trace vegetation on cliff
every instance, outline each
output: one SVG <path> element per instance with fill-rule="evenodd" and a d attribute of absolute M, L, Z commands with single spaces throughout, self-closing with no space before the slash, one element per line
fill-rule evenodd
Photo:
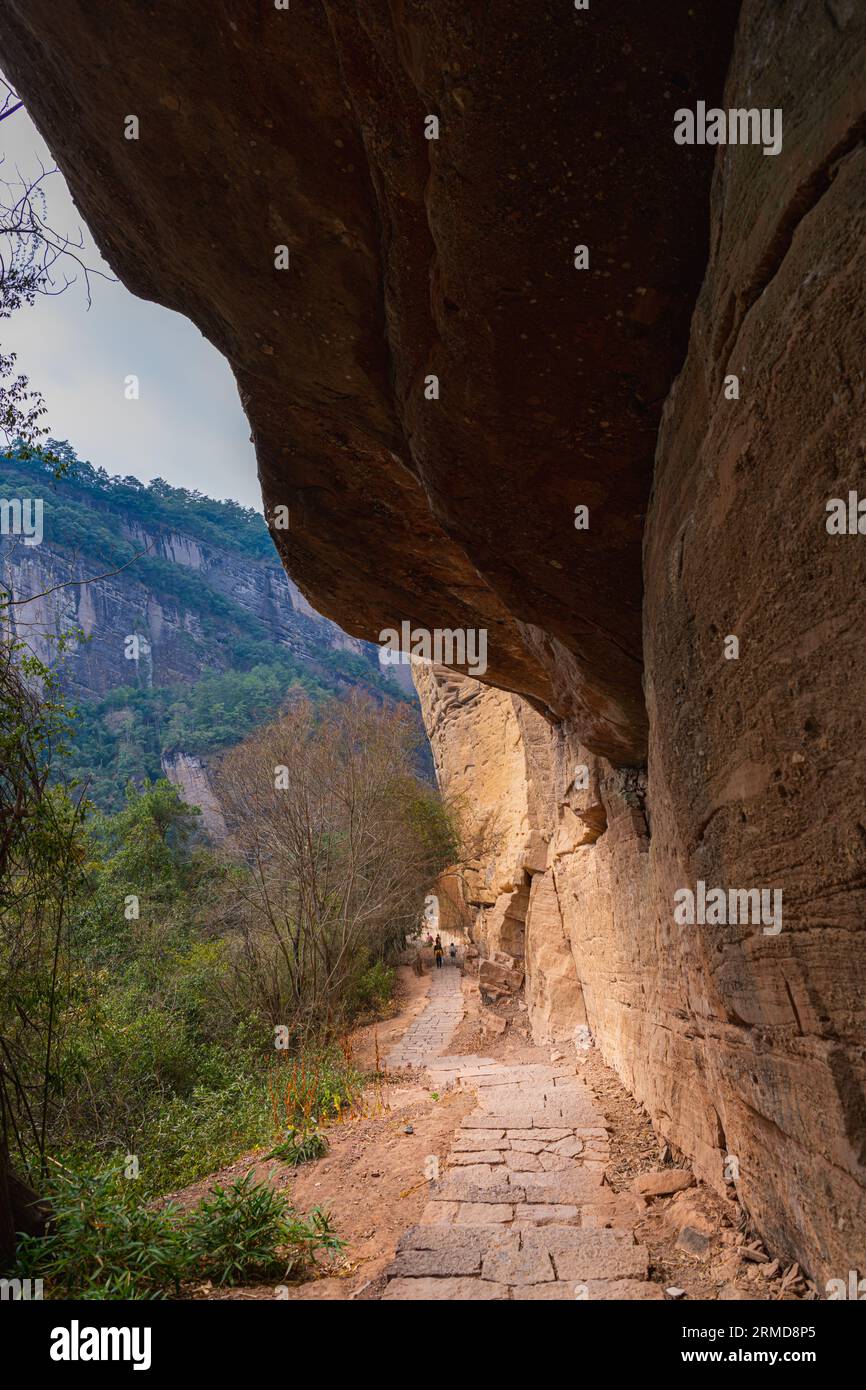
<path fill-rule="evenodd" d="M 131 632 L 141 641 L 141 660 L 123 660 L 120 635 L 98 628 L 88 639 L 79 634 L 73 617 L 53 633 L 37 618 L 39 637 L 55 644 L 63 631 L 67 639 L 64 658 L 53 663 L 62 683 L 75 689 L 77 657 L 85 658 L 94 643 L 100 654 L 89 661 L 90 679 L 102 691 L 97 697 L 76 696 L 76 719 L 69 731 L 71 776 L 89 777 L 88 795 L 103 811 L 121 811 L 127 781 L 142 785 L 163 775 L 164 757 L 178 751 L 200 757 L 228 748 L 299 696 L 318 702 L 358 688 L 399 703 L 408 698 L 370 655 L 327 646 L 334 629 L 322 619 L 293 614 L 287 582 L 262 515 L 231 501 L 219 501 L 156 479 L 146 486 L 133 477 L 113 477 L 78 458 L 69 444 L 50 439 L 44 452 L 19 444 L 0 458 L 0 496 L 41 499 L 43 538 L 39 551 L 40 564 L 47 567 L 46 587 L 66 583 L 67 571 L 82 579 L 107 573 L 126 599 Z M 187 549 L 197 542 L 212 548 L 213 570 L 237 556 L 267 577 L 275 596 L 258 614 L 232 596 L 209 571 L 168 558 L 176 544 Z M 184 676 L 166 677 L 165 662 L 152 652 L 148 615 L 153 604 L 176 616 L 183 633 Z M 18 619 L 26 640 L 28 616 L 19 606 Z M 19 559 L 14 542 L 8 545 L 5 556 Z M 74 596 L 84 590 L 76 580 L 67 591 Z"/>

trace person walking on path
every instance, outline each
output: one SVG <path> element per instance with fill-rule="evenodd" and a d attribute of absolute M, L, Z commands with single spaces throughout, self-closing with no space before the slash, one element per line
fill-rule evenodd
<path fill-rule="evenodd" d="M 437 934 L 434 947 L 434 954 L 437 968 L 441 969 L 442 965 L 444 952 L 440 936 Z"/>
<path fill-rule="evenodd" d="M 457 947 L 453 940 L 451 941 L 449 948 L 449 954 L 452 965 L 456 964 L 457 956 Z"/>

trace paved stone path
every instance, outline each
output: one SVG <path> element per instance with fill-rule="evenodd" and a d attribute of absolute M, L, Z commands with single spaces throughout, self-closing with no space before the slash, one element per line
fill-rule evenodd
<path fill-rule="evenodd" d="M 648 1282 L 648 1252 L 633 1239 L 634 1200 L 602 1185 L 610 1150 L 604 1121 L 591 1094 L 569 1063 L 504 1064 L 481 1056 L 438 1056 L 445 1030 L 456 1028 L 460 972 L 446 969 L 432 976 L 429 1005 L 388 1061 L 396 1067 L 400 1055 L 428 1068 L 432 1085 L 441 1090 L 452 1084 L 476 1090 L 478 1107 L 462 1121 L 439 1179 L 430 1183 L 430 1199 L 419 1222 L 402 1235 L 383 1296 L 384 1300 L 483 1300 L 664 1299 L 661 1286 Z"/>
<path fill-rule="evenodd" d="M 434 970 L 431 976 L 427 1004 L 424 1010 L 410 1026 L 399 1043 L 388 1055 L 387 1066 L 396 1069 L 407 1066 L 425 1066 L 430 1059 L 444 1050 L 463 1017 L 462 972 L 450 964 Z"/>

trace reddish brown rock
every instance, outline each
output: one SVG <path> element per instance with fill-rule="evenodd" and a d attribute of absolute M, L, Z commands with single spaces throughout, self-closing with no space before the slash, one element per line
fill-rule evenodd
<path fill-rule="evenodd" d="M 641 688 L 640 545 L 660 406 L 682 355 L 707 241 L 705 206 L 712 151 L 677 147 L 671 138 L 674 107 L 720 89 L 737 6 L 715 0 L 676 0 L 627 15 L 581 14 L 555 0 L 503 0 L 494 15 L 458 0 L 395 7 L 298 0 L 288 10 L 185 6 L 3 0 L 0 58 L 48 140 L 109 262 L 133 290 L 188 315 L 229 358 L 252 426 L 266 501 L 290 505 L 291 532 L 276 538 L 297 581 L 319 611 L 370 640 L 406 619 L 425 628 L 488 628 L 490 678 L 580 719 L 586 738 L 613 757 L 641 757 L 647 733 Z M 591 247 L 589 271 L 574 269 L 577 243 Z M 139 141 L 122 138 L 129 112 L 140 117 Z M 289 247 L 290 270 L 274 270 L 274 246 Z M 591 507 L 590 529 L 574 530 L 577 504 Z M 440 140 L 423 138 L 427 114 L 439 115 Z M 439 400 L 424 397 L 429 374 L 439 377 Z"/>
<path fill-rule="evenodd" d="M 524 973 L 522 968 L 507 965 L 498 961 L 484 960 L 480 964 L 478 980 L 479 989 L 483 998 L 494 999 L 514 994 L 519 991 L 523 983 Z"/>
<path fill-rule="evenodd" d="M 637 1195 L 653 1197 L 667 1196 L 695 1185 L 692 1173 L 673 1168 L 664 1170 L 640 1174 L 632 1183 L 632 1191 Z"/>
<path fill-rule="evenodd" d="M 802 8 L 794 31 L 778 26 L 779 10 L 770 0 L 748 0 L 743 9 L 726 95 L 727 106 L 759 104 L 784 110 L 784 153 L 767 159 L 753 149 L 719 151 L 712 193 L 713 252 L 695 314 L 687 363 L 665 407 L 645 546 L 647 695 L 652 729 L 649 766 L 650 866 L 655 906 L 642 912 L 634 957 L 652 964 L 644 1023 L 634 1028 L 632 1074 L 652 1114 L 666 1112 L 665 1133 L 694 1158 L 695 1171 L 725 1191 L 725 1167 L 770 1249 L 799 1260 L 817 1279 L 866 1263 L 866 1069 L 863 1048 L 866 983 L 863 785 L 866 779 L 863 594 L 866 583 L 866 539 L 827 534 L 827 501 L 863 484 L 863 415 L 866 402 L 862 320 L 852 309 L 866 294 L 866 10 L 848 2 Z M 774 887 L 783 890 L 783 930 L 769 936 L 749 925 L 677 928 L 669 911 L 675 890 L 700 880 L 729 887 Z M 725 399 L 724 378 L 739 376 L 739 400 Z M 739 659 L 724 659 L 726 636 L 739 637 Z"/>
<path fill-rule="evenodd" d="M 391 1280 L 382 1296 L 383 1301 L 485 1301 L 508 1300 L 509 1288 L 484 1279 L 467 1277 L 399 1277 Z"/>

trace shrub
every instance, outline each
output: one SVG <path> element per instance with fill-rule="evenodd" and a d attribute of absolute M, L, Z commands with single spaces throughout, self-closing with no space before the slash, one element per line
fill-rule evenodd
<path fill-rule="evenodd" d="M 152 1209 L 143 1203 L 134 1183 L 115 1170 L 95 1176 L 64 1170 L 51 1186 L 52 1226 L 48 1236 L 19 1236 L 15 1278 L 42 1278 L 48 1298 L 107 1299 L 158 1299 L 180 1294 L 184 1281 L 206 1278 L 222 1285 L 257 1279 L 296 1279 L 309 1271 L 321 1253 L 338 1251 L 343 1244 L 332 1230 L 328 1215 L 316 1207 L 307 1218 L 298 1214 L 285 1196 L 249 1175 L 228 1187 L 212 1187 L 211 1198 L 187 1213 L 172 1204 Z"/>
<path fill-rule="evenodd" d="M 328 1140 L 317 1130 L 291 1129 L 286 1139 L 275 1147 L 266 1157 L 279 1159 L 285 1163 L 295 1167 L 323 1156 L 328 1150 Z"/>
<path fill-rule="evenodd" d="M 190 1264 L 174 1206 L 152 1210 L 141 1203 L 132 1181 L 124 1179 L 116 1170 L 93 1176 L 65 1170 L 53 1181 L 48 1194 L 53 1214 L 50 1234 L 44 1237 L 21 1235 L 18 1242 L 16 1277 L 42 1277 L 47 1296 L 86 1299 L 143 1299 L 164 1297 L 168 1289 L 177 1293 Z"/>
<path fill-rule="evenodd" d="M 338 1250 L 343 1246 L 331 1229 L 328 1216 L 316 1207 L 307 1218 L 299 1217 L 286 1198 L 265 1183 L 255 1183 L 250 1174 L 225 1189 L 218 1186 L 211 1189 L 213 1200 L 202 1202 L 192 1216 L 189 1229 L 190 1252 L 195 1265 L 203 1275 L 225 1285 L 270 1278 L 294 1279 L 313 1263 L 320 1252 Z"/>
<path fill-rule="evenodd" d="M 361 972 L 353 983 L 348 994 L 348 1006 L 351 1014 L 381 1014 L 390 1002 L 393 995 L 396 976 L 396 970 L 382 961 L 376 961 Z"/>
<path fill-rule="evenodd" d="M 362 1092 L 364 1078 L 351 1061 L 336 1047 L 315 1048 L 307 1046 L 298 1057 L 285 1052 L 277 1053 L 269 1068 L 269 1083 L 274 1130 L 289 1134 L 295 1129 L 307 1134 L 325 1119 L 338 1118 L 349 1111 Z"/>

